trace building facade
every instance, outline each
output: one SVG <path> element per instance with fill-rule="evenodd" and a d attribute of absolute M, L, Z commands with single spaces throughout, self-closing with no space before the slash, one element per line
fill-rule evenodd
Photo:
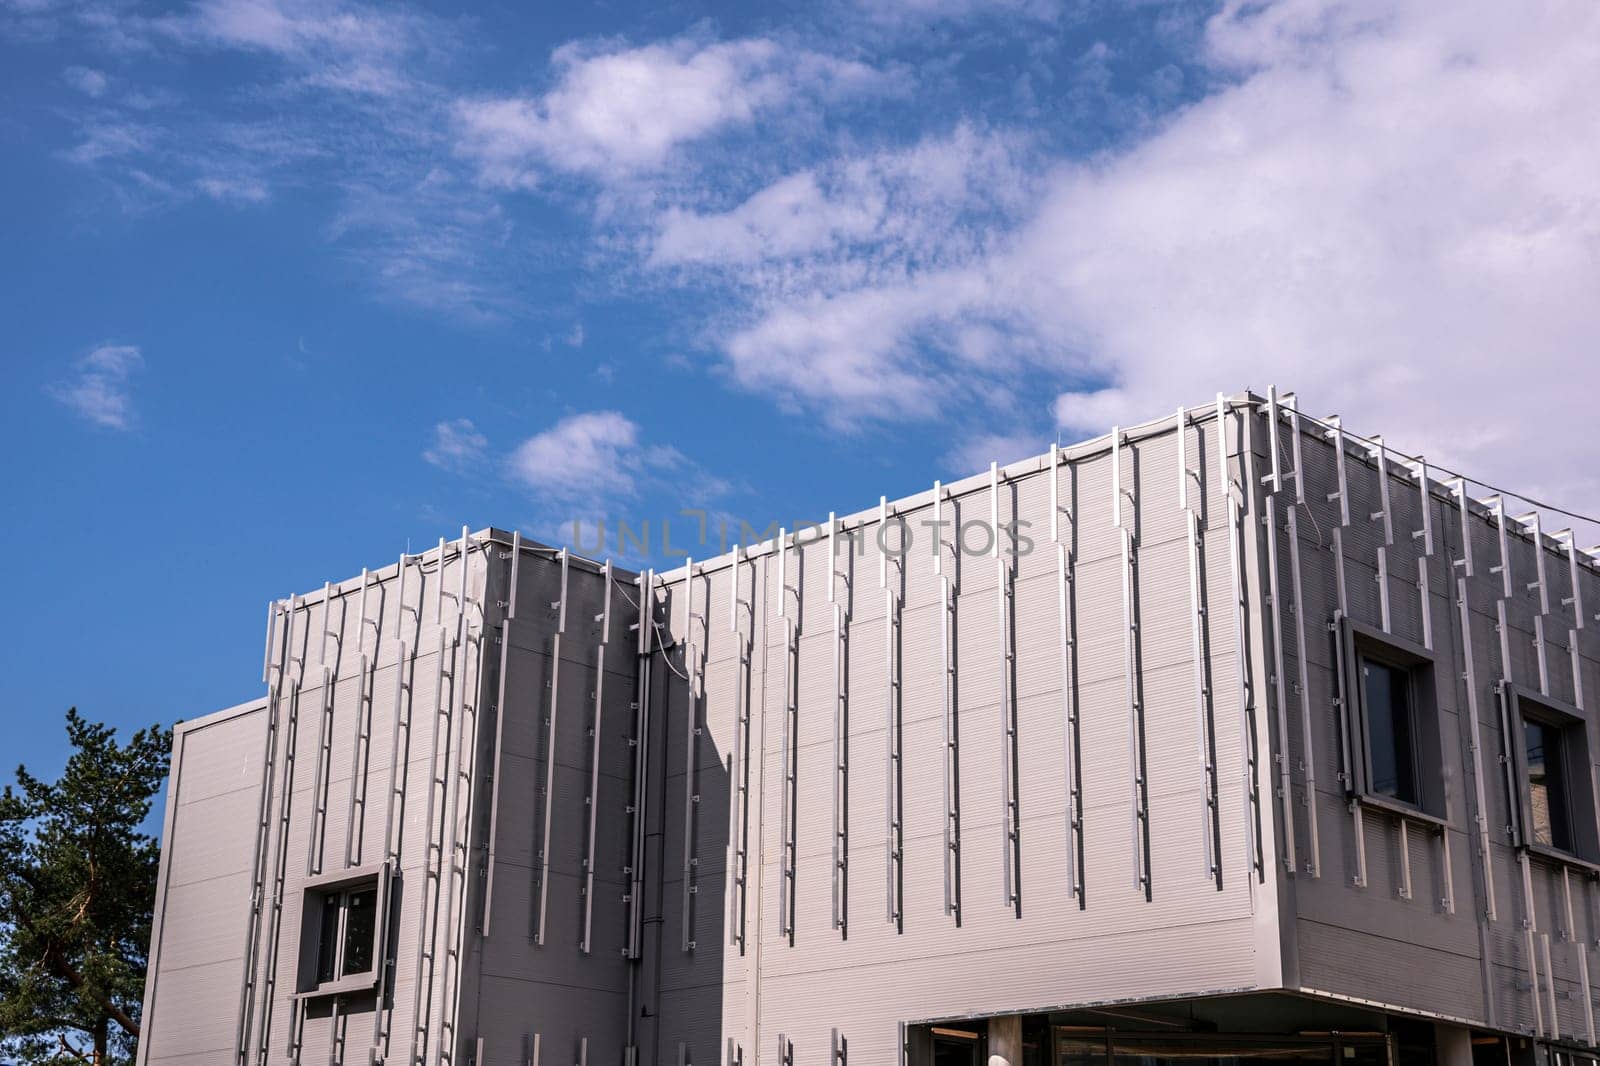
<path fill-rule="evenodd" d="M 261 699 L 181 725 L 175 743 L 140 1056 L 142 1064 L 459 1063 L 468 1066 L 960 1063 L 1165 1066 L 1178 1060 L 1469 1066 L 1587 1058 L 1597 1047 L 1590 961 L 1600 937 L 1593 694 L 1600 685 L 1599 571 L 1569 532 L 1545 533 L 1539 516 L 1270 395 L 1240 394 L 980 475 L 660 571 L 635 573 L 489 529 L 270 606 Z"/>

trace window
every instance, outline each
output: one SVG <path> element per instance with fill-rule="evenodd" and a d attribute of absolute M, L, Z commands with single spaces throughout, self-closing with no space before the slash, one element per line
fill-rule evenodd
<path fill-rule="evenodd" d="M 1434 660 L 1431 651 L 1396 637 L 1342 618 L 1339 633 L 1341 699 L 1345 733 L 1345 782 L 1348 793 L 1359 801 L 1438 823 L 1446 818 L 1440 739 L 1439 710 L 1434 682 Z"/>
<path fill-rule="evenodd" d="M 1372 776 L 1370 786 L 1374 792 L 1414 806 L 1420 806 L 1421 798 L 1418 789 L 1418 768 L 1416 754 L 1413 687 L 1410 671 L 1378 660 L 1362 657 L 1361 668 Z"/>
<path fill-rule="evenodd" d="M 977 1039 L 966 1039 L 943 1036 L 935 1036 L 933 1040 L 933 1066 L 975 1066 L 978 1057 L 979 1043 Z"/>
<path fill-rule="evenodd" d="M 388 884 L 386 867 L 345 871 L 317 879 L 307 885 L 302 919 L 299 993 L 307 995 L 354 992 L 374 988 L 382 961 L 382 921 Z"/>
<path fill-rule="evenodd" d="M 1560 727 L 1537 719 L 1528 719 L 1523 723 L 1527 755 L 1527 779 L 1530 796 L 1530 833 L 1534 843 L 1567 851 L 1573 849 L 1573 834 L 1568 810 L 1569 804 L 1563 767 L 1565 755 Z"/>
<path fill-rule="evenodd" d="M 318 984 L 334 981 L 342 977 L 371 972 L 373 962 L 377 890 L 375 885 L 326 896 L 323 901 L 319 937 L 316 975 Z"/>
<path fill-rule="evenodd" d="M 1507 684 L 1503 686 L 1503 698 L 1508 701 L 1507 723 L 1512 732 L 1506 742 L 1515 764 L 1508 770 L 1515 808 L 1513 829 L 1520 846 L 1592 863 L 1600 862 L 1600 844 L 1597 840 L 1586 721 L 1578 709 Z"/>

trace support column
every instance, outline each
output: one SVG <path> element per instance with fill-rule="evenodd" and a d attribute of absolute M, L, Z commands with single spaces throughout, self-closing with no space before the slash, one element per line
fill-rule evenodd
<path fill-rule="evenodd" d="M 989 1018 L 988 1026 L 988 1066 L 1021 1066 L 1023 1053 L 1022 1042 L 1022 1019 L 1020 1015 Z"/>
<path fill-rule="evenodd" d="M 1436 1060 L 1439 1066 L 1473 1066 L 1473 1053 L 1470 1030 L 1463 1027 L 1441 1023 L 1435 1023 Z"/>

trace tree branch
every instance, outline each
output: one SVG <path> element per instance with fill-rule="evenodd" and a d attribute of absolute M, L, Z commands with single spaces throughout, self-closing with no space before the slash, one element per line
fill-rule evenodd
<path fill-rule="evenodd" d="M 86 1063 L 90 1063 L 93 1061 L 88 1056 L 68 1042 L 63 1034 L 57 1033 L 57 1041 L 61 1049 L 74 1057 L 79 1061 Z"/>
<path fill-rule="evenodd" d="M 59 977 L 67 981 L 74 990 L 85 989 L 86 979 L 63 957 L 58 948 L 53 944 L 46 947 L 42 963 Z M 140 1027 L 126 1012 L 100 991 L 91 988 L 87 990 L 89 995 L 124 1032 L 137 1039 L 141 1034 Z M 30 933 L 34 931 L 31 923 L 27 921 L 25 916 L 20 914 L 16 916 L 19 924 Z"/>
<path fill-rule="evenodd" d="M 75 990 L 80 989 L 87 991 L 89 995 L 105 1012 L 107 1016 L 118 1024 L 127 1034 L 136 1038 L 140 1037 L 140 1026 L 121 1008 L 99 990 L 87 987 L 84 977 L 52 947 L 47 953 L 46 962 L 57 975 L 67 981 Z"/>

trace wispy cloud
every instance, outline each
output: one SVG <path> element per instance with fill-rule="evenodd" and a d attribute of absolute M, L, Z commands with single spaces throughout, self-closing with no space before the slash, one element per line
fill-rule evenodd
<path fill-rule="evenodd" d="M 100 97 L 105 93 L 109 83 L 106 75 L 101 71 L 81 66 L 72 66 L 63 71 L 63 79 L 68 85 L 87 96 L 94 98 Z"/>
<path fill-rule="evenodd" d="M 202 177 L 196 181 L 197 188 L 207 196 L 217 201 L 252 204 L 264 203 L 269 198 L 268 186 L 262 181 L 248 178 L 226 177 Z"/>
<path fill-rule="evenodd" d="M 499 322 L 527 310 L 504 279 L 515 276 L 524 261 L 524 250 L 509 246 L 514 226 L 501 205 L 463 176 L 434 166 L 417 175 L 402 165 L 382 166 L 373 171 L 343 176 L 343 204 L 328 229 L 331 241 L 382 296 L 418 308 L 449 315 L 474 325 Z"/>
<path fill-rule="evenodd" d="M 1030 433 L 994 433 L 980 432 L 961 441 L 946 454 L 945 459 L 950 477 L 962 477 L 987 468 L 992 461 L 1002 465 L 1037 454 L 1048 449 L 1052 438 Z"/>
<path fill-rule="evenodd" d="M 79 142 L 63 154 L 65 158 L 78 165 L 92 166 L 106 160 L 124 159 L 150 150 L 157 132 L 147 125 L 136 121 L 98 118 L 85 123 Z"/>
<path fill-rule="evenodd" d="M 144 361 L 139 347 L 124 345 L 101 345 L 77 363 L 75 376 L 48 386 L 49 394 L 92 424 L 115 430 L 131 429 L 134 418 L 130 378 L 143 367 Z"/>
<path fill-rule="evenodd" d="M 230 63 L 230 91 L 189 103 L 168 90 L 109 91 L 73 112 L 79 137 L 62 157 L 98 175 L 114 194 L 107 200 L 136 215 L 200 199 L 232 207 L 258 208 L 308 186 L 333 193 L 336 206 L 324 229 L 333 252 L 382 297 L 472 322 L 494 321 L 510 311 L 518 256 L 505 252 L 506 223 L 499 206 L 448 152 L 449 94 L 428 77 L 450 65 L 462 25 L 406 4 L 376 5 L 344 0 L 203 0 L 173 13 L 153 16 L 125 7 L 98 7 L 77 13 L 101 47 L 116 51 L 125 67 L 154 71 L 183 57 L 234 56 L 266 60 Z"/>
<path fill-rule="evenodd" d="M 1021 18 L 1051 23 L 1062 17 L 1066 4 L 1061 0 L 856 0 L 856 8 L 873 21 L 909 28 L 942 21 L 963 22 L 985 17 Z"/>
<path fill-rule="evenodd" d="M 1023 139 L 962 125 L 904 148 L 847 156 L 781 179 L 722 214 L 670 209 L 663 213 L 647 263 L 688 283 L 723 286 L 747 301 L 745 314 L 725 314 L 723 329 L 714 339 L 735 382 L 772 395 L 787 409 L 815 411 L 837 426 L 868 419 L 932 417 L 950 389 L 981 397 L 999 393 L 1004 376 L 1028 361 L 1028 351 L 1010 342 L 988 267 L 1037 195 L 1038 152 Z"/>
<path fill-rule="evenodd" d="M 721 273 L 724 280 L 763 290 L 840 289 L 875 280 L 902 279 L 909 271 L 955 265 L 991 248 L 996 237 L 1032 203 L 1037 160 L 1025 137 L 984 130 L 964 121 L 945 134 L 928 136 L 910 145 L 823 159 L 815 167 L 782 177 L 730 209 L 717 212 L 674 206 L 662 210 L 647 264 L 653 267 L 685 267 Z"/>
<path fill-rule="evenodd" d="M 432 444 L 422 453 L 425 461 L 444 470 L 458 472 L 470 470 L 480 464 L 488 446 L 488 440 L 476 427 L 470 419 L 460 418 L 435 424 Z"/>
<path fill-rule="evenodd" d="M 459 151 L 478 165 L 485 181 L 502 186 L 533 187 L 547 171 L 583 173 L 605 180 L 618 180 L 663 167 L 681 146 L 707 138 L 726 128 L 746 126 L 762 114 L 809 99 L 834 99 L 888 86 L 890 78 L 868 65 L 760 38 L 711 42 L 684 38 L 631 48 L 585 42 L 566 44 L 553 53 L 554 86 L 543 95 L 485 97 L 461 100 L 456 109 L 460 132 Z"/>
<path fill-rule="evenodd" d="M 106 50 L 123 55 L 159 55 L 175 46 L 184 50 L 252 52 L 273 57 L 289 65 L 298 85 L 383 96 L 407 89 L 415 80 L 407 65 L 416 58 L 448 52 L 456 42 L 455 24 L 407 5 L 375 5 L 352 0 L 199 0 L 183 9 L 152 15 L 128 6 L 91 4 L 69 8 L 75 22 Z"/>

